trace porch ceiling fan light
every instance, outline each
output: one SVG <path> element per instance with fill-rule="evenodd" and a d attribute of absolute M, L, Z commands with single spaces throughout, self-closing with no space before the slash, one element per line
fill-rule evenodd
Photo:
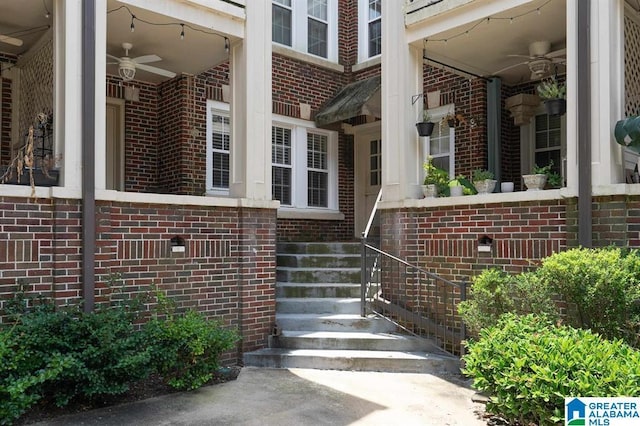
<path fill-rule="evenodd" d="M 530 61 L 529 65 L 530 71 L 537 76 L 541 77 L 548 73 L 550 69 L 550 61 L 546 59 L 542 59 L 538 60 Z"/>
<path fill-rule="evenodd" d="M 123 80 L 124 81 L 128 81 L 133 80 L 136 71 L 135 67 L 136 66 L 131 63 L 126 62 L 128 61 L 121 61 L 119 65 L 118 70 L 119 75 Z"/>

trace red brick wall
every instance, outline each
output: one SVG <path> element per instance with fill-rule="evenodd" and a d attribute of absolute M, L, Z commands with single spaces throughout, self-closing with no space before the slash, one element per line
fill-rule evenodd
<path fill-rule="evenodd" d="M 11 80 L 7 79 L 6 76 L 0 75 L 0 127 L 1 131 L 0 136 L 0 166 L 8 166 L 11 160 L 11 147 L 12 143 L 11 138 L 12 123 L 11 121 L 13 104 L 12 103 Z M 0 63 L 2 70 L 7 69 L 17 61 L 16 56 L 0 53 Z"/>
<path fill-rule="evenodd" d="M 487 168 L 488 160 L 487 154 L 486 117 L 486 81 L 475 78 L 470 79 L 462 77 L 442 69 L 437 68 L 424 64 L 423 69 L 423 87 L 424 93 L 440 90 L 440 105 L 455 104 L 455 114 L 461 114 L 468 123 L 457 126 L 455 132 L 455 175 L 462 174 L 469 177 L 474 170 L 480 168 Z M 475 124 L 471 122 L 472 118 Z"/>
<path fill-rule="evenodd" d="M 520 272 L 536 265 L 539 260 L 553 253 L 566 249 L 568 244 L 567 207 L 565 200 L 512 203 L 499 203 L 400 210 L 387 210 L 382 212 L 383 249 L 453 281 L 460 281 L 464 278 L 469 278 L 490 267 L 499 267 L 512 272 Z M 486 235 L 493 240 L 491 253 L 477 252 L 478 240 Z"/>
<path fill-rule="evenodd" d="M 124 100 L 124 91 L 126 86 L 132 86 L 139 89 L 139 101 L 125 101 L 125 192 L 158 192 L 158 149 L 159 133 L 158 110 L 158 91 L 157 86 L 143 82 L 137 81 L 129 83 L 122 83 L 118 77 L 107 76 L 106 89 L 106 96 Z"/>
<path fill-rule="evenodd" d="M 195 308 L 210 317 L 220 317 L 225 324 L 240 328 L 243 338 L 240 349 L 246 351 L 265 346 L 275 316 L 275 210 L 238 209 L 196 206 L 177 206 L 99 201 L 96 208 L 97 224 L 96 275 L 96 302 L 104 300 L 109 291 L 106 285 L 110 276 L 124 282 L 127 293 L 146 292 L 152 284 L 165 291 L 176 302 L 179 309 Z M 25 284 L 28 294 L 51 296 L 61 303 L 77 301 L 81 296 L 81 216 L 79 200 L 40 199 L 36 201 L 17 198 L 0 197 L 0 302 L 12 297 L 18 283 Z M 178 235 L 185 240 L 185 253 L 171 253 L 170 238 Z"/>

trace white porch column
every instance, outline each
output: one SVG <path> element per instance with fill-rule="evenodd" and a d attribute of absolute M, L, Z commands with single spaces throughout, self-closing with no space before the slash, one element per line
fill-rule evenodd
<path fill-rule="evenodd" d="M 272 87 L 271 2 L 263 1 L 249 1 L 246 5 L 245 39 L 231 47 L 230 80 L 232 94 L 231 103 L 231 120 L 232 132 L 230 193 L 234 197 L 261 200 L 271 200 L 271 133 Z"/>
<path fill-rule="evenodd" d="M 592 185 L 601 185 L 624 182 L 623 177 L 623 163 L 622 148 L 615 142 L 613 131 L 616 121 L 622 118 L 624 113 L 624 0 L 601 1 L 592 0 L 590 14 L 591 38 L 591 111 L 593 120 L 591 124 L 592 146 Z"/>
<path fill-rule="evenodd" d="M 96 6 L 95 62 L 95 79 L 96 83 L 95 92 L 95 134 L 94 138 L 95 142 L 95 189 L 106 189 L 106 122 L 106 92 L 105 87 L 106 73 L 107 4 L 107 0 L 95 0 Z"/>
<path fill-rule="evenodd" d="M 382 187 L 384 201 L 397 201 L 409 198 L 417 198 L 421 192 L 420 181 L 422 160 L 419 154 L 418 136 L 414 125 L 419 112 L 419 104 L 412 105 L 412 96 L 422 92 L 422 49 L 408 44 L 405 32 L 403 8 L 392 1 L 384 1 L 382 5 L 382 58 L 381 62 L 382 82 Z"/>
<path fill-rule="evenodd" d="M 67 188 L 74 189 L 81 189 L 81 162 L 82 108 L 82 58 L 79 54 L 82 50 L 82 0 L 58 0 L 54 2 L 55 36 L 54 51 L 56 55 L 54 85 L 54 103 L 55 107 L 54 126 L 56 149 L 56 155 L 61 156 L 62 170 L 62 185 Z"/>

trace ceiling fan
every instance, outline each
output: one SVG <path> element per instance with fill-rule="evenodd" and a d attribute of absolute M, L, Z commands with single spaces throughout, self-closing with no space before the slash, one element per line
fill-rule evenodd
<path fill-rule="evenodd" d="M 552 69 L 552 65 L 563 64 L 566 62 L 566 49 L 560 49 L 555 51 L 551 51 L 551 45 L 549 41 L 538 41 L 528 44 L 529 56 L 512 54 L 506 56 L 511 57 L 527 58 L 527 60 L 518 63 L 504 68 L 494 74 L 499 74 L 503 72 L 520 66 L 527 65 L 531 73 L 530 80 L 537 80 L 546 76 Z"/>
<path fill-rule="evenodd" d="M 108 64 L 118 64 L 118 72 L 123 81 L 130 81 L 135 77 L 136 69 L 140 69 L 152 73 L 171 78 L 175 77 L 175 73 L 167 70 L 145 64 L 161 61 L 163 59 L 154 54 L 141 56 L 134 58 L 129 58 L 129 51 L 134 46 L 130 43 L 125 42 L 121 44 L 125 52 L 125 56 L 119 57 L 107 54 L 107 57 L 117 62 L 108 62 Z"/>

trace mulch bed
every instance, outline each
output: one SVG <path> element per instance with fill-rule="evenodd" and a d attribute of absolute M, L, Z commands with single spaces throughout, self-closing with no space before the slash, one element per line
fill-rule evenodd
<path fill-rule="evenodd" d="M 73 401 L 68 405 L 62 408 L 56 407 L 52 400 L 42 400 L 16 422 L 15 425 L 24 425 L 49 420 L 64 415 L 77 413 L 99 408 L 133 402 L 163 395 L 180 392 L 162 382 L 161 376 L 153 375 L 146 379 L 135 383 L 131 385 L 129 391 L 123 394 L 103 397 L 99 400 L 89 401 Z M 236 366 L 232 367 L 225 367 L 214 374 L 214 377 L 204 386 L 214 385 L 237 379 L 242 367 Z"/>

